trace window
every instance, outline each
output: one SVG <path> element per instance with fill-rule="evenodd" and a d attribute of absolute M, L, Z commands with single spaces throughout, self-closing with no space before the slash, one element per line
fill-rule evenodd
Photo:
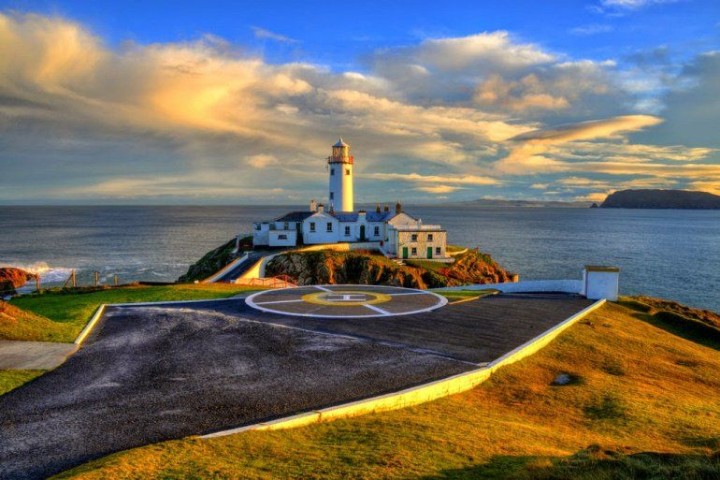
<path fill-rule="evenodd" d="M 278 234 L 278 239 L 281 240 L 287 240 L 287 235 L 285 234 L 280 234 L 279 236 Z"/>
<path fill-rule="evenodd" d="M 261 230 L 261 226 L 260 224 L 256 224 L 255 227 L 256 230 L 259 231 Z"/>
<path fill-rule="evenodd" d="M 330 175 L 333 176 L 335 171 L 334 168 L 331 168 L 330 171 Z"/>
<path fill-rule="evenodd" d="M 417 249 L 416 247 L 412 247 L 411 250 L 411 255 L 413 256 L 417 256 Z"/>
<path fill-rule="evenodd" d="M 289 228 L 289 224 L 288 222 L 284 222 L 284 230 L 288 230 Z"/>
<path fill-rule="evenodd" d="M 334 200 L 334 192 L 330 192 L 329 197 L 330 200 Z"/>
<path fill-rule="evenodd" d="M 346 169 L 345 171 L 345 175 L 350 175 L 350 169 Z"/>
<path fill-rule="evenodd" d="M 376 237 L 380 235 L 379 230 L 379 226 L 375 226 L 374 229 L 374 236 L 376 236 Z"/>
<path fill-rule="evenodd" d="M 441 247 L 436 247 L 435 250 L 435 254 L 437 255 L 441 255 L 442 251 Z"/>
<path fill-rule="evenodd" d="M 416 234 L 412 234 L 411 236 L 411 240 L 412 242 L 416 242 L 418 239 L 418 235 Z"/>
<path fill-rule="evenodd" d="M 310 232 L 315 232 L 316 230 L 316 223 L 314 222 L 310 222 L 309 226 L 310 228 Z"/>
<path fill-rule="evenodd" d="M 345 226 L 345 236 L 350 236 L 351 231 L 350 226 Z"/>
<path fill-rule="evenodd" d="M 427 241 L 432 242 L 433 240 L 433 234 L 428 234 L 427 239 Z"/>
<path fill-rule="evenodd" d="M 327 232 L 331 232 L 333 231 L 332 227 L 332 223 L 331 222 L 327 222 L 326 226 L 326 230 Z"/>

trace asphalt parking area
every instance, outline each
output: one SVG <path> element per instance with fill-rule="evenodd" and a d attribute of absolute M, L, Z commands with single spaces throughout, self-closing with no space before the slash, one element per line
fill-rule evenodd
<path fill-rule="evenodd" d="M 419 314 L 370 318 L 316 318 L 271 314 L 250 308 L 242 299 L 192 304 L 110 308 L 84 347 L 59 368 L 0 398 L 0 478 L 43 478 L 92 459 L 132 447 L 185 436 L 203 434 L 397 390 L 466 371 L 506 353 L 590 304 L 588 300 L 561 295 L 511 296 L 501 295 Z"/>

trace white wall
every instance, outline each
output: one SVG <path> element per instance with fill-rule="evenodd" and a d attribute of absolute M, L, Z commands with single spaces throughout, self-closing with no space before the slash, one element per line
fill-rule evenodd
<path fill-rule="evenodd" d="M 583 282 L 580 280 L 536 280 L 532 281 L 524 281 L 513 283 L 480 284 L 455 287 L 447 287 L 439 290 L 499 290 L 505 293 L 522 293 L 545 292 L 559 292 L 581 294 L 583 287 Z"/>
<path fill-rule="evenodd" d="M 617 301 L 619 290 L 619 271 L 607 271 L 605 270 L 599 271 L 586 268 L 583 271 L 583 287 L 584 295 L 589 299 L 606 299 L 612 301 Z"/>
<path fill-rule="evenodd" d="M 258 224 L 254 224 L 253 233 L 253 245 L 258 246 L 262 246 L 269 245 L 269 223 L 260 223 Z M 260 230 L 255 229 L 260 224 Z"/>
<path fill-rule="evenodd" d="M 303 223 L 303 239 L 305 244 L 335 243 L 342 239 L 338 220 L 332 216 L 323 212 L 319 212 L 306 219 Z M 316 225 L 315 232 L 310 231 L 310 225 L 313 221 Z M 327 223 L 332 223 L 332 231 L 328 232 L 326 227 Z"/>
<path fill-rule="evenodd" d="M 269 246 L 275 246 L 282 247 L 295 246 L 297 243 L 297 230 L 271 230 L 269 233 Z"/>
<path fill-rule="evenodd" d="M 328 164 L 329 186 L 329 197 L 333 196 L 327 201 L 334 206 L 335 211 L 344 212 L 354 212 L 353 181 L 354 172 L 352 163 L 339 163 L 333 162 Z M 345 173 L 349 170 L 349 175 Z"/>

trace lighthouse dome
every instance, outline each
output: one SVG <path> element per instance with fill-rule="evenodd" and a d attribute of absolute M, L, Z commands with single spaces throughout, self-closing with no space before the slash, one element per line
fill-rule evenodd
<path fill-rule="evenodd" d="M 348 144 L 344 142 L 342 138 L 341 138 L 332 146 L 335 147 L 349 147 L 349 145 Z"/>

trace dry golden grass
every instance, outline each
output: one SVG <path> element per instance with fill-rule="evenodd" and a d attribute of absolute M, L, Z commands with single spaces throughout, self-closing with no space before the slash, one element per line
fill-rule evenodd
<path fill-rule="evenodd" d="M 717 478 L 720 474 L 720 459 L 708 456 L 720 446 L 720 354 L 716 345 L 669 332 L 659 320 L 612 303 L 590 315 L 536 355 L 499 371 L 486 383 L 471 391 L 408 409 L 282 431 L 245 433 L 211 440 L 191 439 L 166 442 L 119 453 L 91 463 L 59 476 L 73 479 L 187 478 L 246 479 L 289 478 L 333 479 L 346 478 L 631 478 L 642 474 L 646 478 Z M 570 373 L 575 381 L 562 387 L 551 384 L 559 373 Z M 667 455 L 634 455 L 640 452 L 659 452 Z"/>

